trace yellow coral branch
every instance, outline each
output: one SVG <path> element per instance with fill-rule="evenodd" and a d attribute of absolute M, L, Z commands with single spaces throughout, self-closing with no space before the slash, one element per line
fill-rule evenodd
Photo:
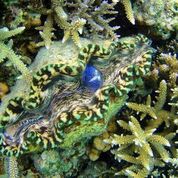
<path fill-rule="evenodd" d="M 16 35 L 23 32 L 21 31 L 24 31 L 25 27 L 19 27 L 13 30 L 10 30 L 9 32 L 8 28 L 4 27 L 5 28 L 1 28 L 0 31 L 0 41 L 2 41 L 6 39 Z"/>
<path fill-rule="evenodd" d="M 15 157 L 9 157 L 5 158 L 7 159 L 7 167 L 8 177 L 11 178 L 18 178 L 19 177 L 18 174 L 18 164 L 17 166 L 18 162 L 17 164 L 17 158 Z"/>
<path fill-rule="evenodd" d="M 135 20 L 133 12 L 132 7 L 130 0 L 121 0 L 121 2 L 124 6 L 127 19 L 133 24 L 135 24 Z"/>
<path fill-rule="evenodd" d="M 42 46 L 45 45 L 45 46 L 48 50 L 51 44 L 52 44 L 52 40 L 51 40 L 54 35 L 55 34 L 51 31 L 55 30 L 53 28 L 53 21 L 51 13 L 50 15 L 49 13 L 45 23 L 43 27 L 39 27 L 35 29 L 41 30 L 43 30 L 39 32 L 41 37 L 42 37 L 43 41 L 44 42 L 40 42 L 36 45 L 38 46 Z"/>
<path fill-rule="evenodd" d="M 165 80 L 163 80 L 160 82 L 159 91 L 158 89 L 159 93 L 159 96 L 157 98 L 157 102 L 156 102 L 154 107 L 155 109 L 155 110 L 159 111 L 157 110 L 161 110 L 164 105 L 166 101 L 167 89 L 167 84 Z"/>
<path fill-rule="evenodd" d="M 129 108 L 134 110 L 138 112 L 142 112 L 147 114 L 151 116 L 152 118 L 157 119 L 157 117 L 155 113 L 155 109 L 150 107 L 150 106 L 145 105 L 143 104 L 139 104 L 130 102 L 128 103 L 127 104 L 127 105 Z"/>
<path fill-rule="evenodd" d="M 15 54 L 13 50 L 9 48 L 4 44 L 1 41 L 0 44 L 0 48 L 3 53 L 12 63 L 22 74 L 26 80 L 27 82 L 31 82 L 32 78 L 30 71 L 29 71 L 25 65 L 21 60 L 20 57 L 21 59 L 21 57 Z"/>

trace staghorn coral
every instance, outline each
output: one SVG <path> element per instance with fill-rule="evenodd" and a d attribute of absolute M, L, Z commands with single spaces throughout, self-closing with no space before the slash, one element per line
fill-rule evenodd
<path fill-rule="evenodd" d="M 174 39 L 163 41 L 165 42 L 161 44 L 156 48 L 158 48 L 158 52 L 159 54 L 163 53 L 164 54 L 168 54 L 174 56 L 175 54 L 175 58 L 177 56 L 178 58 L 178 44 L 176 38 L 172 38 Z"/>
<path fill-rule="evenodd" d="M 78 34 L 78 33 L 82 34 L 83 28 L 84 24 L 85 26 L 86 20 L 84 19 L 78 19 L 76 20 L 71 22 L 71 23 L 68 27 L 64 27 L 64 36 L 62 40 L 62 42 L 64 42 L 68 40 L 69 38 L 70 37 L 71 37 L 75 44 L 79 47 L 81 47 L 80 38 Z"/>
<path fill-rule="evenodd" d="M 121 0 L 121 2 L 124 6 L 127 19 L 134 25 L 135 23 L 135 19 L 132 7 L 131 1 L 129 0 Z"/>
<path fill-rule="evenodd" d="M 12 30 L 9 31 L 7 28 L 1 28 L 0 31 L 0 60 L 1 64 L 3 62 L 5 58 L 8 58 L 11 62 L 22 74 L 25 79 L 30 83 L 31 79 L 31 75 L 30 72 L 21 60 L 21 56 L 16 55 L 15 53 L 8 44 L 6 46 L 5 42 L 7 39 L 20 33 L 26 28 L 22 27 L 19 27 L 19 28 Z"/>
<path fill-rule="evenodd" d="M 177 109 L 178 105 L 178 87 L 174 87 L 176 88 L 172 89 L 172 94 L 173 92 L 171 99 L 171 100 L 168 104 L 172 106 L 172 107 L 176 112 L 177 115 L 178 113 L 178 107 Z M 175 117 L 174 122 L 178 127 L 178 118 L 176 118 Z"/>
<path fill-rule="evenodd" d="M 173 88 L 177 86 L 176 82 L 178 67 L 178 63 L 177 59 L 175 55 L 171 56 L 173 55 L 161 53 L 157 58 L 157 61 L 155 63 L 155 67 L 156 69 L 158 65 L 159 66 L 159 70 L 160 70 L 158 74 L 159 75 L 166 75 L 164 76 L 169 78 L 167 79 L 169 88 Z"/>
<path fill-rule="evenodd" d="M 116 3 L 121 2 L 123 4 L 125 11 L 127 19 L 134 25 L 135 24 L 135 20 L 132 8 L 131 0 L 112 0 L 113 3 L 118 4 Z"/>
<path fill-rule="evenodd" d="M 15 157 L 7 157 L 6 160 L 7 167 L 8 177 L 11 178 L 18 178 L 19 177 L 18 172 L 18 167 L 17 158 Z"/>
<path fill-rule="evenodd" d="M 146 177 L 150 175 L 160 169 L 164 168 L 165 171 L 161 171 L 160 175 L 165 174 L 167 170 L 166 165 L 170 165 L 169 171 L 174 175 L 174 171 L 173 170 L 176 165 L 177 155 L 176 144 L 174 140 L 176 133 L 177 127 L 176 129 L 175 121 L 178 117 L 174 111 L 169 108 L 169 110 L 165 109 L 165 105 L 169 102 L 166 97 L 168 92 L 167 89 L 167 83 L 163 80 L 161 80 L 159 88 L 159 94 L 157 98 L 157 102 L 154 103 L 154 107 L 150 105 L 152 104 L 150 95 L 147 96 L 146 104 L 139 104 L 131 102 L 127 102 L 127 107 L 133 110 L 138 114 L 140 113 L 139 121 L 132 115 L 136 115 L 133 111 L 131 116 L 129 117 L 130 114 L 128 114 L 129 122 L 122 120 L 118 120 L 119 126 L 125 130 L 121 135 L 115 134 L 109 138 L 104 141 L 112 145 L 118 145 L 118 148 L 111 150 L 117 160 L 121 161 L 125 161 L 132 164 L 127 167 L 117 173 L 119 175 L 126 175 L 130 177 Z M 162 128 L 163 123 L 165 123 L 164 127 Z"/>
<path fill-rule="evenodd" d="M 53 27 L 53 23 L 51 14 L 50 13 L 47 17 L 46 21 L 45 22 L 44 26 L 38 27 L 36 29 L 41 31 L 39 32 L 41 37 L 42 37 L 43 41 L 38 43 L 38 44 L 35 45 L 38 46 L 45 46 L 48 50 L 52 43 L 52 37 L 54 36 L 53 29 L 54 31 Z"/>
<path fill-rule="evenodd" d="M 69 38 L 70 37 L 72 38 L 75 44 L 79 47 L 81 47 L 80 40 L 78 33 L 82 34 L 83 28 L 84 24 L 85 26 L 86 21 L 85 19 L 78 17 L 74 18 L 70 20 L 72 22 L 68 22 L 69 20 L 69 19 L 68 15 L 63 8 L 64 4 L 61 0 L 61 2 L 54 0 L 52 0 L 52 8 L 54 12 L 54 18 L 59 27 L 64 30 L 64 33 L 63 42 L 67 41 Z"/>
<path fill-rule="evenodd" d="M 73 12 L 70 14 L 70 18 L 75 18 L 75 16 L 79 16 L 78 17 L 86 20 L 87 24 L 89 24 L 91 29 L 91 32 L 96 33 L 96 32 L 105 31 L 107 36 L 111 36 L 114 40 L 115 39 L 117 35 L 113 32 L 119 27 L 110 27 L 108 23 L 114 19 L 113 17 L 111 18 L 106 19 L 104 16 L 107 14 L 108 15 L 112 15 L 117 13 L 114 9 L 115 3 L 108 3 L 108 1 L 100 1 L 96 2 L 95 0 L 90 0 L 84 1 L 86 0 L 73 0 L 66 3 L 67 6 L 70 7 L 74 8 Z M 74 17 L 71 16 L 75 15 L 74 16 Z"/>
<path fill-rule="evenodd" d="M 153 162 L 155 162 L 157 158 L 153 158 L 156 156 L 153 154 L 153 150 L 152 147 L 157 150 L 162 160 L 166 162 L 168 161 L 169 155 L 164 146 L 170 146 L 170 145 L 169 141 L 160 135 L 153 134 L 155 130 L 153 129 L 149 129 L 143 130 L 140 125 L 137 119 L 133 116 L 131 116 L 130 119 L 129 123 L 120 120 L 118 123 L 121 127 L 132 133 L 131 135 L 122 135 L 120 136 L 115 134 L 114 136 L 109 139 L 104 141 L 113 145 L 120 145 L 118 149 L 111 151 L 115 155 L 115 159 L 119 160 L 124 160 L 131 163 L 139 166 L 143 168 L 140 170 L 144 172 L 142 174 L 146 172 L 147 174 L 151 170 L 153 166 Z M 125 174 L 135 177 L 134 173 L 130 170 L 133 170 L 129 168 L 125 170 Z M 137 174 L 140 174 L 139 170 Z M 142 177 L 146 177 L 146 174 L 145 176 Z M 134 155 L 136 154 L 137 156 Z"/>
<path fill-rule="evenodd" d="M 149 94 L 147 98 L 146 104 L 142 104 L 132 103 L 131 102 L 127 103 L 127 106 L 133 110 L 138 111 L 136 112 L 141 112 L 143 113 L 141 117 L 141 119 L 144 119 L 145 116 L 148 115 L 152 118 L 150 122 L 148 127 L 154 128 L 158 128 L 164 121 L 166 125 L 166 127 L 172 128 L 174 125 L 174 121 L 177 120 L 178 116 L 176 116 L 175 112 L 171 112 L 164 109 L 164 105 L 166 104 L 167 88 L 167 84 L 163 79 L 160 83 L 160 86 L 158 91 L 160 92 L 159 96 L 157 98 L 157 102 L 155 102 L 154 106 L 151 106 L 151 98 Z"/>
<path fill-rule="evenodd" d="M 158 54 L 153 62 L 153 63 L 150 75 L 146 77 L 146 84 L 149 89 L 150 87 L 149 83 L 151 82 L 152 84 L 151 88 L 156 89 L 158 86 L 160 81 L 162 80 L 166 80 L 167 84 L 168 92 L 168 98 L 170 99 L 172 96 L 172 92 L 171 92 L 177 85 L 176 79 L 178 74 L 177 72 L 178 70 L 178 62 L 175 55 L 171 56 L 173 55 L 169 54 L 161 53 L 162 54 Z"/>
<path fill-rule="evenodd" d="M 150 75 L 146 77 L 146 84 L 149 89 L 150 87 L 150 83 L 152 83 L 152 85 L 151 87 L 155 90 L 158 84 L 161 80 L 166 80 L 167 86 L 167 96 L 168 103 L 171 107 L 171 113 L 177 113 L 177 96 L 176 92 L 177 90 L 177 77 L 178 73 L 177 72 L 178 67 L 178 63 L 175 55 L 160 53 L 162 54 L 158 54 L 156 58 L 153 62 L 152 69 Z M 174 122 L 174 124 L 178 125 L 177 124 L 177 117 L 175 117 Z"/>
<path fill-rule="evenodd" d="M 30 3 L 31 7 L 30 8 L 31 10 L 41 14 L 47 16 L 47 18 L 44 24 L 43 29 L 40 34 L 43 39 L 44 40 L 37 45 L 39 46 L 44 44 L 48 49 L 53 37 L 53 27 L 56 23 L 59 28 L 63 30 L 64 34 L 63 38 L 63 42 L 64 42 L 71 38 L 78 47 L 81 47 L 79 34 L 83 34 L 83 36 L 87 37 L 92 36 L 89 38 L 94 38 L 94 36 L 99 35 L 103 37 L 111 37 L 116 40 L 117 36 L 114 32 L 119 27 L 111 27 L 108 23 L 114 19 L 112 18 L 106 18 L 105 15 L 112 15 L 118 13 L 114 9 L 115 3 L 110 3 L 104 0 L 100 1 L 87 0 L 87 1 L 80 0 L 64 1 L 52 0 L 50 6 L 46 6 L 41 2 L 36 4 L 32 2 Z M 41 27 L 36 28 L 41 30 Z M 83 33 L 84 29 L 84 35 Z"/>

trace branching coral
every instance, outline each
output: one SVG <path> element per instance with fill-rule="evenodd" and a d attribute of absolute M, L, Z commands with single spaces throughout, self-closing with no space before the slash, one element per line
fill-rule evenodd
<path fill-rule="evenodd" d="M 86 21 L 85 19 L 78 17 L 72 17 L 71 21 L 70 19 L 69 21 L 69 15 L 65 12 L 63 8 L 64 4 L 61 2 L 59 3 L 58 1 L 54 0 L 52 0 L 52 5 L 54 12 L 55 15 L 54 18 L 59 27 L 64 30 L 64 34 L 63 41 L 64 42 L 69 39 L 70 36 L 78 47 L 81 47 L 80 41 L 78 33 L 82 34 L 83 28 L 84 24 L 85 26 Z"/>
<path fill-rule="evenodd" d="M 164 121 L 166 124 L 166 126 L 171 128 L 174 123 L 174 119 L 175 121 L 178 117 L 174 112 L 171 112 L 164 109 L 164 105 L 166 104 L 167 88 L 167 83 L 163 80 L 162 82 L 161 80 L 160 86 L 158 92 L 160 92 L 159 96 L 157 98 L 157 102 L 153 105 L 155 106 L 151 106 L 151 99 L 150 94 L 147 98 L 146 104 L 129 103 L 127 103 L 127 106 L 133 110 L 137 111 L 138 112 L 142 112 L 141 119 L 142 119 L 147 115 L 148 115 L 153 119 L 149 121 L 149 127 L 154 128 L 158 128 Z"/>
<path fill-rule="evenodd" d="M 153 62 L 153 63 L 150 75 L 146 77 L 146 84 L 150 89 L 151 85 L 150 87 L 149 83 L 152 83 L 152 87 L 157 88 L 161 80 L 166 80 L 168 89 L 168 98 L 170 98 L 172 94 L 171 94 L 170 90 L 172 90 L 177 84 L 176 85 L 176 80 L 178 73 L 177 74 L 178 68 L 178 62 L 175 55 L 171 56 L 173 55 L 169 54 L 161 53 L 162 54 L 158 54 Z"/>
<path fill-rule="evenodd" d="M 178 97 L 177 90 L 177 85 L 178 67 L 178 62 L 175 55 L 173 55 L 161 53 L 161 54 L 158 55 L 153 63 L 152 69 L 149 77 L 146 78 L 147 83 L 148 87 L 150 87 L 149 84 L 150 83 L 154 84 L 152 86 L 156 87 L 158 85 L 157 83 L 164 79 L 165 80 L 167 81 L 167 98 L 169 101 L 170 105 L 172 105 L 172 110 L 177 110 L 177 95 Z"/>
<path fill-rule="evenodd" d="M 42 7 L 38 8 L 36 8 L 37 13 L 40 13 L 47 16 L 47 19 L 43 27 L 43 33 L 42 31 L 40 35 L 41 35 L 44 41 L 45 42 L 39 43 L 39 45 L 44 44 L 48 48 L 50 43 L 51 45 L 51 40 L 53 36 L 53 32 L 52 24 L 57 24 L 64 32 L 63 42 L 67 41 L 69 38 L 73 38 L 72 39 L 78 47 L 81 47 L 79 35 L 83 33 L 83 29 L 85 29 L 85 35 L 89 36 L 90 35 L 87 35 L 92 33 L 92 37 L 96 34 L 101 34 L 99 35 L 111 37 L 116 40 L 117 36 L 114 32 L 118 27 L 111 27 L 108 23 L 114 19 L 115 18 L 107 18 L 104 16 L 108 15 L 112 15 L 117 13 L 114 9 L 114 7 L 115 3 L 108 3 L 110 2 L 104 0 L 99 2 L 100 1 L 90 0 L 80 0 L 64 1 L 52 0 L 51 3 L 51 8 L 47 9 L 42 3 Z M 89 25 L 89 28 L 85 28 L 86 26 L 88 27 Z M 102 34 L 99 33 L 102 32 Z"/>
<path fill-rule="evenodd" d="M 86 20 L 86 22 L 90 25 L 92 32 L 106 31 L 106 35 L 108 35 L 115 39 L 116 38 L 116 34 L 113 31 L 119 27 L 111 27 L 109 26 L 109 22 L 113 20 L 113 16 L 112 18 L 105 19 L 104 15 L 105 16 L 107 14 L 115 14 L 117 13 L 114 9 L 115 2 L 110 4 L 108 2 L 104 0 L 104 1 L 97 2 L 94 0 L 74 0 L 69 2 L 68 2 L 65 4 L 69 7 L 73 7 L 74 9 L 73 13 L 70 16 L 70 18 L 74 18 L 71 16 L 77 16 Z"/>
<path fill-rule="evenodd" d="M 118 4 L 116 3 L 121 2 L 123 4 L 125 11 L 127 19 L 134 25 L 135 24 L 135 20 L 133 11 L 132 7 L 131 0 L 112 0 L 113 3 Z"/>
<path fill-rule="evenodd" d="M 157 98 L 157 102 L 155 102 L 154 107 L 151 104 L 151 98 L 149 94 L 147 98 L 146 104 L 140 104 L 128 102 L 127 106 L 138 113 L 142 112 L 141 113 L 139 121 L 133 116 L 129 117 L 129 122 L 122 120 L 118 120 L 118 124 L 127 132 L 120 135 L 114 134 L 111 138 L 104 140 L 112 145 L 116 145 L 120 146 L 112 151 L 112 152 L 119 161 L 124 160 L 134 165 L 129 166 L 118 173 L 119 175 L 124 174 L 133 177 L 145 177 L 152 172 L 156 166 L 161 167 L 168 163 L 174 165 L 173 161 L 177 159 L 177 155 L 175 149 L 175 143 L 172 142 L 173 137 L 175 137 L 175 133 L 176 127 L 174 121 L 178 116 L 173 112 L 163 109 L 167 101 L 166 97 L 167 95 L 167 83 L 163 80 L 160 84 L 159 91 L 159 95 Z M 165 123 L 165 127 L 163 133 L 156 130 L 160 128 L 163 123 Z M 140 123 L 144 123 L 146 119 L 146 125 L 144 124 L 144 130 Z M 125 133 L 132 133 L 128 134 Z"/>
<path fill-rule="evenodd" d="M 19 177 L 18 174 L 18 167 L 17 158 L 15 157 L 7 157 L 6 159 L 7 169 L 8 177 L 11 178 L 18 178 Z"/>
<path fill-rule="evenodd" d="M 53 23 L 51 14 L 50 13 L 47 17 L 46 21 L 44 25 L 44 26 L 39 27 L 35 28 L 41 31 L 39 32 L 41 37 L 42 37 L 43 41 L 38 43 L 37 46 L 44 46 L 48 49 L 52 43 L 52 39 L 54 35 L 53 30 L 54 30 L 53 27 Z"/>
<path fill-rule="evenodd" d="M 174 110 L 176 110 L 177 115 L 178 113 L 177 109 L 178 111 L 178 87 L 174 87 L 176 88 L 172 89 L 173 94 L 172 95 L 171 100 L 169 104 L 170 105 L 172 106 Z M 178 127 L 178 118 L 175 118 L 174 122 Z"/>
<path fill-rule="evenodd" d="M 177 59 L 175 55 L 171 56 L 173 55 L 161 53 L 157 58 L 157 60 L 155 62 L 155 70 L 159 69 L 158 73 L 159 71 L 158 75 L 161 76 L 162 76 L 166 75 L 164 76 L 168 78 L 164 78 L 167 79 L 169 88 L 172 88 L 176 87 L 176 82 L 178 71 L 178 63 Z"/>
<path fill-rule="evenodd" d="M 31 76 L 30 72 L 21 60 L 21 56 L 16 55 L 14 51 L 9 47 L 11 46 L 6 45 L 5 42 L 7 39 L 20 33 L 25 29 L 24 27 L 20 27 L 14 30 L 10 30 L 10 31 L 6 28 L 4 28 L 0 29 L 0 62 L 1 62 L 6 58 L 8 58 L 11 62 L 22 74 L 25 79 L 29 82 L 31 81 Z"/>
<path fill-rule="evenodd" d="M 80 39 L 78 33 L 82 34 L 83 28 L 84 24 L 85 26 L 86 20 L 84 19 L 77 19 L 76 21 L 72 21 L 70 25 L 68 27 L 64 27 L 64 36 L 62 42 L 64 42 L 68 40 L 69 38 L 70 37 L 71 37 L 75 44 L 79 47 L 81 47 Z"/>
<path fill-rule="evenodd" d="M 122 135 L 120 136 L 115 134 L 115 135 L 108 140 L 105 140 L 109 143 L 113 145 L 120 145 L 118 149 L 112 151 L 112 152 L 117 160 L 124 160 L 131 163 L 136 164 L 144 166 L 143 167 L 142 171 L 146 169 L 148 173 L 152 169 L 153 165 L 152 166 L 154 160 L 153 156 L 154 156 L 153 152 L 153 148 L 156 149 L 160 156 L 162 160 L 166 162 L 168 161 L 169 155 L 164 146 L 170 146 L 169 141 L 163 137 L 159 135 L 154 134 L 155 129 L 147 130 L 143 130 L 140 125 L 137 119 L 133 116 L 131 116 L 130 119 L 129 123 L 128 123 L 124 121 L 118 121 L 119 125 L 123 128 L 132 133 L 132 135 Z M 126 169 L 126 172 L 130 174 L 128 171 L 131 171 L 128 169 Z"/>
<path fill-rule="evenodd" d="M 135 20 L 134 15 L 132 8 L 131 0 L 121 0 L 121 2 L 124 6 L 127 19 L 133 24 L 135 24 Z"/>

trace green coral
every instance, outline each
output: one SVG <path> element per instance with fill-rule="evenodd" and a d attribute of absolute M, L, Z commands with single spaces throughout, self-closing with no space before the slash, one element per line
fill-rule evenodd
<path fill-rule="evenodd" d="M 178 87 L 176 87 L 172 89 L 172 94 L 173 92 L 171 99 L 171 101 L 169 102 L 169 106 L 170 104 L 175 111 L 176 109 L 176 114 L 178 114 Z M 178 119 L 177 116 L 174 120 L 174 122 L 178 127 Z"/>
<path fill-rule="evenodd" d="M 167 100 L 169 100 L 168 102 L 172 109 L 171 110 L 175 112 L 175 109 L 177 113 L 177 104 L 176 104 L 178 100 L 177 95 L 178 97 L 177 90 L 177 78 L 178 72 L 177 74 L 178 68 L 178 62 L 176 56 L 174 55 L 167 54 L 161 53 L 160 55 L 159 53 L 153 63 L 152 68 L 150 75 L 146 79 L 146 83 L 148 87 L 156 88 L 158 84 L 161 80 L 166 80 L 167 86 Z M 150 86 L 150 83 L 152 83 L 152 86 Z M 176 119 L 175 120 L 176 122 Z"/>
<path fill-rule="evenodd" d="M 139 24 L 143 26 L 147 26 L 147 27 L 152 35 L 165 40 L 165 39 L 169 39 L 172 35 L 177 34 L 178 26 L 178 12 L 177 8 L 178 4 L 177 0 L 168 0 L 170 1 L 164 0 L 156 0 L 158 1 L 150 0 L 151 1 L 145 0 L 138 0 L 133 3 L 133 9 L 135 16 L 135 17 Z"/>
<path fill-rule="evenodd" d="M 37 170 L 44 176 L 54 176 L 65 175 L 65 177 L 67 177 L 74 176 L 77 172 L 80 167 L 79 165 L 85 160 L 87 160 L 86 151 L 86 145 L 85 147 L 83 143 L 82 144 L 77 146 L 77 147 L 71 149 L 63 150 L 57 151 L 59 150 L 47 150 L 43 152 L 40 154 L 35 154 L 31 156 L 34 161 L 34 165 Z"/>
<path fill-rule="evenodd" d="M 131 0 L 120 0 L 123 5 L 124 6 L 127 19 L 134 25 L 135 24 L 135 20 L 134 13 L 132 7 Z"/>
<path fill-rule="evenodd" d="M 157 98 L 157 102 L 155 102 L 154 106 L 151 106 L 151 98 L 149 94 L 147 98 L 146 104 L 142 104 L 132 103 L 131 102 L 127 103 L 127 106 L 133 110 L 143 113 L 141 116 L 141 119 L 143 119 L 148 115 L 152 118 L 149 123 L 149 127 L 153 128 L 157 128 L 164 122 L 168 128 L 174 125 L 174 119 L 175 121 L 178 117 L 175 113 L 164 109 L 164 105 L 166 104 L 167 88 L 167 84 L 166 81 L 162 80 L 160 83 L 160 86 L 158 92 L 160 92 L 158 97 Z"/>
<path fill-rule="evenodd" d="M 64 42 L 68 40 L 69 38 L 70 37 L 71 37 L 75 44 L 79 47 L 81 47 L 80 37 L 79 37 L 78 33 L 82 34 L 83 28 L 84 24 L 85 26 L 86 20 L 84 19 L 77 19 L 76 21 L 72 21 L 70 25 L 69 26 L 65 26 L 64 29 L 64 36 L 62 42 Z"/>
<path fill-rule="evenodd" d="M 47 17 L 46 22 L 45 20 L 44 26 L 38 27 L 36 29 L 41 31 L 39 32 L 41 37 L 43 40 L 43 41 L 38 43 L 37 46 L 45 46 L 48 50 L 49 48 L 50 47 L 52 43 L 52 39 L 54 35 L 53 30 L 54 30 L 53 27 L 53 23 L 51 14 L 50 13 Z"/>
<path fill-rule="evenodd" d="M 20 33 L 22 33 L 25 28 L 26 27 L 19 27 L 19 28 L 12 30 L 9 31 L 7 28 L 4 28 L 0 29 L 0 60 L 1 64 L 3 62 L 5 58 L 8 58 L 11 62 L 22 74 L 25 79 L 29 82 L 31 81 L 31 74 L 30 72 L 21 60 L 21 56 L 15 54 L 15 53 L 7 43 L 6 45 L 6 40 L 9 38 L 14 36 Z"/>
<path fill-rule="evenodd" d="M 164 107 L 167 101 L 166 99 L 167 93 L 167 84 L 164 80 L 160 82 L 159 90 L 159 94 L 157 98 L 157 102 L 154 103 L 154 106 L 151 106 L 151 98 L 149 94 L 147 98 L 146 104 L 139 104 L 131 102 L 127 102 L 127 107 L 141 114 L 140 115 L 139 121 L 133 115 L 129 117 L 129 122 L 122 120 L 118 120 L 118 125 L 127 131 L 120 134 L 122 135 L 114 134 L 111 138 L 104 140 L 113 146 L 118 145 L 117 149 L 112 150 L 112 152 L 115 156 L 116 159 L 120 161 L 123 160 L 132 164 L 118 173 L 118 175 L 124 174 L 133 177 L 145 177 L 150 174 L 156 168 L 165 166 L 165 164 L 169 164 L 173 165 L 176 164 L 177 155 L 175 145 L 176 144 L 172 141 L 175 136 L 175 130 L 176 130 L 174 122 L 178 117 L 175 113 L 165 110 Z M 166 126 L 162 132 L 156 131 L 164 122 Z M 146 125 L 144 124 L 143 126 L 140 124 L 145 122 L 146 119 Z"/>
<path fill-rule="evenodd" d="M 108 23 L 114 19 L 114 17 L 106 19 L 105 16 L 108 15 L 112 15 L 118 13 L 114 9 L 115 3 L 109 3 L 106 1 L 95 1 L 91 0 L 87 1 L 79 0 L 65 1 L 51 0 L 51 8 L 46 8 L 45 4 L 41 3 L 38 8 L 31 2 L 31 9 L 35 10 L 36 12 L 47 16 L 46 22 L 45 22 L 43 27 L 37 28 L 42 30 L 40 34 L 42 38 L 44 40 L 37 45 L 41 45 L 44 44 L 48 49 L 50 45 L 53 37 L 53 27 L 56 23 L 59 28 L 63 30 L 64 33 L 63 38 L 63 42 L 64 42 L 71 38 L 78 47 L 81 47 L 81 43 L 79 35 L 88 36 L 92 33 L 92 37 L 94 37 L 94 34 L 111 37 L 116 40 L 117 36 L 114 32 L 119 27 L 111 27 Z M 89 26 L 89 30 L 85 27 Z"/>
<path fill-rule="evenodd" d="M 138 121 L 134 116 L 131 116 L 130 119 L 129 123 L 128 123 L 124 121 L 118 121 L 119 125 L 123 128 L 125 129 L 133 135 L 115 135 L 108 140 L 105 141 L 113 145 L 120 145 L 118 149 L 112 151 L 112 152 L 117 160 L 124 160 L 133 164 L 138 165 L 138 167 L 142 167 L 141 171 L 149 173 L 148 172 L 152 169 L 154 163 L 157 159 L 153 153 L 153 148 L 156 149 L 160 156 L 163 161 L 167 162 L 169 157 L 169 155 L 164 146 L 170 146 L 170 145 L 169 141 L 160 135 L 154 134 L 155 130 L 156 129 L 144 130 L 142 129 L 139 122 Z M 127 168 L 124 172 L 132 177 L 134 173 L 131 170 L 131 168 Z M 137 169 L 139 175 L 140 173 L 138 168 L 138 170 Z M 137 155 L 139 156 L 135 156 L 135 154 Z"/>
<path fill-rule="evenodd" d="M 17 159 L 16 157 L 10 157 L 6 158 L 7 169 L 8 177 L 11 178 L 18 178 L 19 177 L 18 173 L 19 174 L 18 166 Z"/>
<path fill-rule="evenodd" d="M 104 16 L 109 14 L 112 15 L 117 13 L 114 9 L 115 3 L 108 3 L 108 1 L 104 1 L 86 0 L 88 1 L 82 0 L 74 0 L 70 1 L 67 1 L 66 5 L 68 6 L 66 7 L 73 7 L 74 9 L 70 15 L 69 15 L 71 19 L 73 15 L 86 20 L 87 24 L 89 24 L 92 31 L 94 33 L 106 30 L 106 35 L 108 35 L 115 39 L 117 35 L 113 32 L 119 27 L 110 27 L 109 24 L 114 18 L 114 17 L 106 19 L 105 18 Z"/>

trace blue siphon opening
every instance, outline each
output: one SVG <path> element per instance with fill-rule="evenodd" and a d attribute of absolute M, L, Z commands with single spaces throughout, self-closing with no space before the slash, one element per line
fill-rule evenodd
<path fill-rule="evenodd" d="M 82 80 L 81 78 L 82 87 L 83 87 L 92 92 L 94 92 L 101 87 L 103 83 L 103 79 L 102 74 L 96 67 L 91 64 L 87 64 L 86 68 L 85 69 L 82 74 Z"/>

